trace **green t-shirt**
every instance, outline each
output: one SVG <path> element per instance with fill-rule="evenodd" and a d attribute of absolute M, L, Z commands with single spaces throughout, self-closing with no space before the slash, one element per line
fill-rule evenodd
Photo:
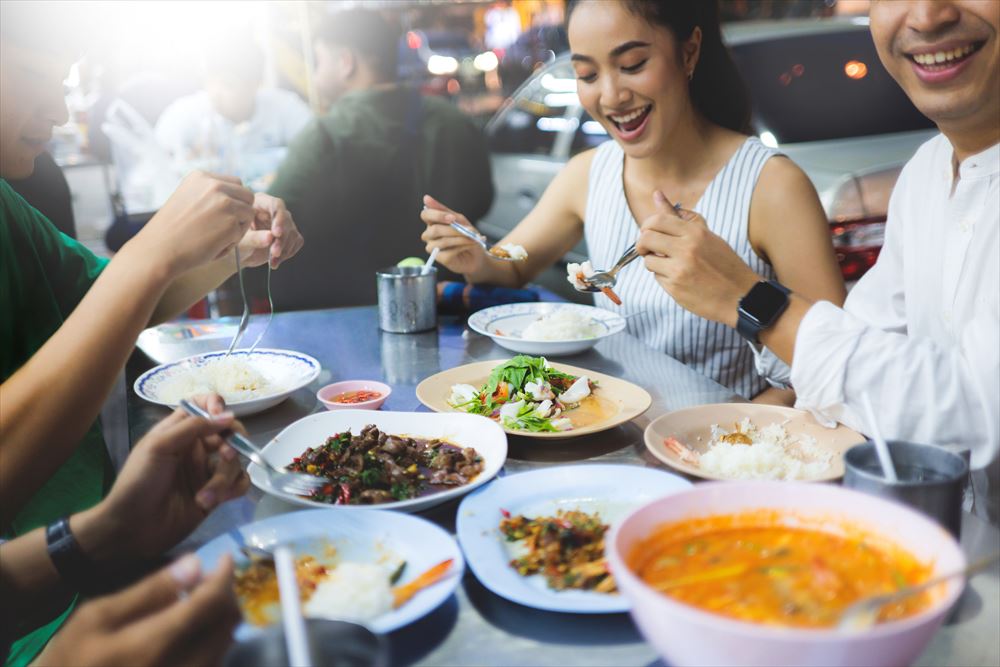
<path fill-rule="evenodd" d="M 394 265 L 404 257 L 425 255 L 425 244 L 420 237 L 425 226 L 420 217 L 423 194 L 430 194 L 475 222 L 489 210 L 494 194 L 488 148 L 482 132 L 457 107 L 439 98 L 425 97 L 403 87 L 350 92 L 336 101 L 326 114 L 309 123 L 291 143 L 269 192 L 283 199 L 307 242 L 297 256 L 272 275 L 274 303 L 279 311 L 376 304 L 375 270 Z M 254 295 L 265 294 L 261 273 L 249 275 Z"/>
<path fill-rule="evenodd" d="M 56 229 L 54 225 L 16 193 L 5 180 L 0 179 L 0 382 L 6 381 L 54 334 L 87 292 L 108 262 Z M 11 538 L 47 524 L 58 518 L 93 506 L 104 496 L 110 479 L 110 463 L 99 423 L 95 421 L 72 454 L 3 531 L 4 537 Z M 62 622 L 61 618 L 17 641 L 7 657 L 7 664 L 28 664 Z M 45 443 L 37 443 L 39 457 L 46 456 Z"/>

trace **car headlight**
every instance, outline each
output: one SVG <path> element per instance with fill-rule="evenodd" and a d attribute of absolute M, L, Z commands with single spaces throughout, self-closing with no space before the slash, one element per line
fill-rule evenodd
<path fill-rule="evenodd" d="M 487 51 L 475 56 L 473 63 L 475 68 L 483 72 L 487 72 L 495 70 L 498 67 L 499 61 L 495 53 L 491 51 Z"/>
<path fill-rule="evenodd" d="M 434 54 L 428 58 L 427 64 L 427 68 L 430 73 L 436 75 L 445 75 L 455 73 L 458 69 L 459 64 L 456 58 Z"/>

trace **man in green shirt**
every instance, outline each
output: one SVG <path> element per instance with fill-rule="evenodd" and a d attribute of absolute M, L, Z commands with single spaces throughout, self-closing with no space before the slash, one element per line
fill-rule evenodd
<path fill-rule="evenodd" d="M 375 303 L 375 271 L 408 256 L 424 254 L 424 246 L 419 237 L 422 196 L 428 191 L 474 220 L 488 212 L 494 195 L 488 152 L 481 131 L 453 105 L 439 98 L 425 97 L 396 83 L 398 37 L 376 12 L 358 9 L 336 12 L 318 29 L 315 49 L 317 63 L 316 80 L 325 101 L 331 104 L 326 114 L 311 122 L 293 141 L 269 191 L 285 200 L 310 243 L 295 263 L 271 280 L 276 303 L 281 310 L 371 304 Z"/>
<path fill-rule="evenodd" d="M 234 272 L 233 248 L 239 244 L 244 266 L 276 265 L 297 252 L 303 241 L 282 201 L 266 195 L 255 195 L 234 179 L 198 173 L 190 175 L 152 220 L 111 262 L 100 259 L 62 233 L 11 189 L 5 179 L 27 177 L 55 127 L 68 120 L 61 85 L 79 52 L 78 36 L 88 34 L 84 27 L 66 17 L 73 5 L 61 6 L 57 13 L 46 3 L 0 2 L 0 185 L 0 498 L 0 535 L 8 539 L 95 504 L 110 484 L 110 469 L 97 417 L 142 328 L 177 315 Z M 14 664 L 28 663 L 62 619 L 15 643 L 7 660 Z"/>

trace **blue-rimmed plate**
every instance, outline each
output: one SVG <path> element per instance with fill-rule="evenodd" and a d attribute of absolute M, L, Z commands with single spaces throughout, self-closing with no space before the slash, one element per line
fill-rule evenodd
<path fill-rule="evenodd" d="M 250 355 L 247 350 L 235 350 L 227 361 L 238 363 L 244 362 L 267 381 L 261 389 L 242 399 L 230 400 L 225 391 L 219 391 L 227 401 L 227 406 L 237 416 L 245 416 L 265 410 L 281 402 L 292 393 L 314 381 L 320 372 L 321 366 L 315 358 L 298 352 L 276 349 L 257 349 Z M 175 408 L 181 398 L 189 398 L 189 394 L 205 393 L 204 384 L 186 382 L 185 377 L 203 373 L 206 367 L 223 359 L 227 353 L 221 351 L 201 354 L 158 366 L 141 375 L 134 383 L 134 390 L 138 396 L 150 402 Z"/>
<path fill-rule="evenodd" d="M 473 331 L 489 337 L 500 346 L 513 351 L 531 355 L 554 356 L 575 354 L 589 349 L 602 339 L 625 330 L 626 322 L 624 318 L 612 312 L 591 306 L 566 303 L 546 303 L 536 302 L 501 305 L 478 311 L 469 317 L 468 324 Z M 522 334 L 529 325 L 543 318 L 550 317 L 560 309 L 580 316 L 589 322 L 591 332 L 583 336 L 571 335 L 555 340 L 526 339 Z"/>
<path fill-rule="evenodd" d="M 514 602 L 543 610 L 573 613 L 613 613 L 629 611 L 628 603 L 622 595 L 576 590 L 557 591 L 549 588 L 541 575 L 521 576 L 508 564 L 517 554 L 518 543 L 508 543 L 499 530 L 503 510 L 528 517 L 552 516 L 559 510 L 577 510 L 599 514 L 603 521 L 613 526 L 634 509 L 654 499 L 689 488 L 692 484 L 683 478 L 657 469 L 623 465 L 585 464 L 555 467 L 505 476 L 465 498 L 458 509 L 456 534 L 471 569 L 483 585 L 496 594 Z"/>
<path fill-rule="evenodd" d="M 234 529 L 202 546 L 196 553 L 205 572 L 213 570 L 222 554 L 232 554 L 238 568 L 249 563 L 239 548 L 245 544 L 269 549 L 279 544 L 291 545 L 295 556 L 310 555 L 328 567 L 343 562 L 359 562 L 385 566 L 387 570 L 395 570 L 404 560 L 406 564 L 397 585 L 406 584 L 431 567 L 449 559 L 453 561 L 448 573 L 442 580 L 418 592 L 408 602 L 365 623 L 373 632 L 389 632 L 413 622 L 434 610 L 452 595 L 462 577 L 464 566 L 463 556 L 454 539 L 443 529 L 424 519 L 401 513 L 337 508 L 293 512 L 275 516 Z M 246 638 L 258 630 L 245 622 L 237 629 L 236 638 Z M 279 618 L 279 610 L 275 609 L 274 621 Z"/>

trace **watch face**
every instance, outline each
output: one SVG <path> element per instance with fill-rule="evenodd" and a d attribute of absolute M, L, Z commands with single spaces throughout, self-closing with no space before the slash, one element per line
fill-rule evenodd
<path fill-rule="evenodd" d="M 780 314 L 788 302 L 788 295 L 767 282 L 761 282 L 754 286 L 740 302 L 740 310 L 755 320 L 759 323 L 769 324 Z"/>

